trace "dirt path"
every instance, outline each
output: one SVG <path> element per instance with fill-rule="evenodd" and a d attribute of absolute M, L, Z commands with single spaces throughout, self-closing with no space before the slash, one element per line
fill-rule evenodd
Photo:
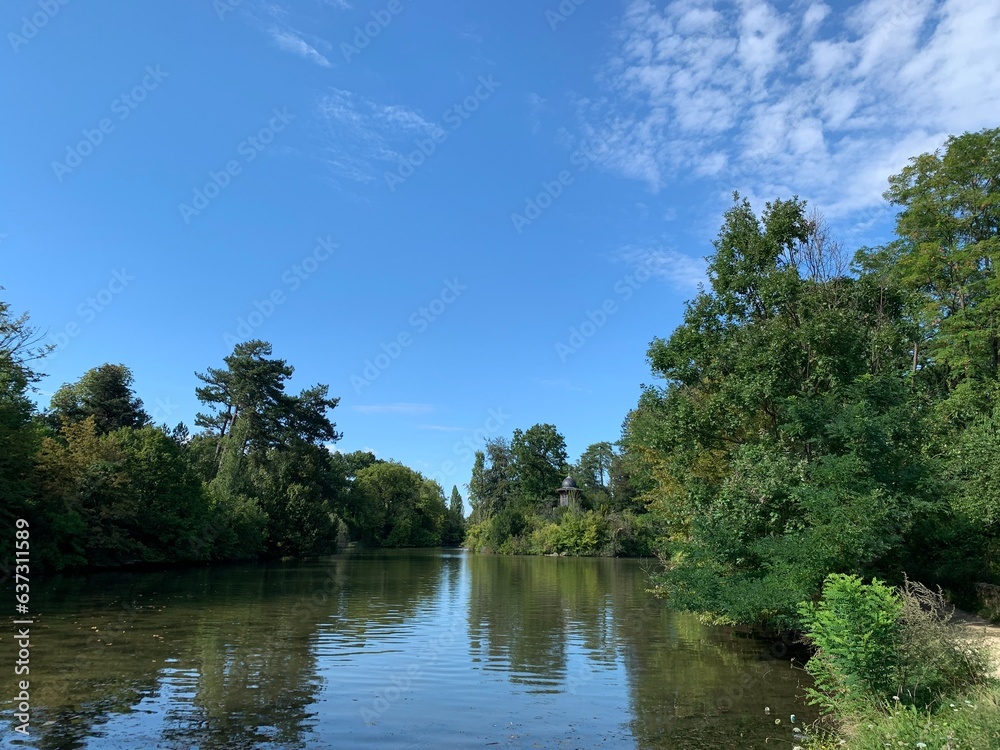
<path fill-rule="evenodd" d="M 993 659 L 995 677 L 1000 678 L 1000 625 L 995 625 L 980 617 L 955 609 L 953 620 L 956 624 L 965 629 L 978 640 L 991 652 Z"/>

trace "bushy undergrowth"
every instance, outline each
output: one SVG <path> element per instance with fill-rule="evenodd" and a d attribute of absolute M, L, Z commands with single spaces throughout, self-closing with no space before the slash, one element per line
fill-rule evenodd
<path fill-rule="evenodd" d="M 637 514 L 627 511 L 604 513 L 592 510 L 580 511 L 561 508 L 546 513 L 526 516 L 518 511 L 507 509 L 487 520 L 469 528 L 465 544 L 470 550 L 511 554 L 591 556 L 648 556 L 652 554 L 657 533 L 652 518 L 646 514 Z"/>
<path fill-rule="evenodd" d="M 978 688 L 942 703 L 931 709 L 898 705 L 882 710 L 872 710 L 842 718 L 836 730 L 818 732 L 808 746 L 810 750 L 884 750 L 888 747 L 924 750 L 997 750 L 1000 746 L 1000 688 L 995 687 Z"/>
<path fill-rule="evenodd" d="M 895 590 L 876 580 L 868 585 L 856 576 L 828 575 L 820 602 L 801 605 L 806 641 L 817 649 L 806 668 L 815 678 L 815 687 L 808 692 L 812 703 L 820 705 L 828 717 L 812 741 L 811 748 L 848 748 L 855 750 L 890 747 L 998 750 L 1000 746 L 1000 684 L 991 678 L 992 664 L 987 650 L 952 623 L 953 610 L 941 594 L 911 580 Z"/>

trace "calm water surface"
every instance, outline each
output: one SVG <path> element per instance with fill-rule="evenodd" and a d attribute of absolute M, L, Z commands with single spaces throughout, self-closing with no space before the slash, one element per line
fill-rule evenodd
<path fill-rule="evenodd" d="M 669 613 L 646 592 L 648 561 L 577 558 L 509 558 L 437 550 L 368 553 L 333 557 L 323 562 L 49 579 L 32 586 L 32 732 L 26 740 L 11 731 L 14 645 L 9 625 L 0 636 L 0 745 L 8 747 L 116 749 L 125 748 L 607 748 L 692 749 L 759 748 L 794 745 L 789 714 L 807 715 L 800 697 L 808 678 L 766 644 L 700 625 L 693 617 Z"/>

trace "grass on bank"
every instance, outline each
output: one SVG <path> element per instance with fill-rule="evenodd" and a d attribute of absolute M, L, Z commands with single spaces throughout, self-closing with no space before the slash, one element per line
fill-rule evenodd
<path fill-rule="evenodd" d="M 1000 750 L 1000 688 L 995 684 L 981 687 L 939 703 L 933 708 L 927 709 L 910 706 L 881 704 L 868 710 L 838 717 L 836 729 L 821 730 L 808 747 L 812 750 L 884 750 L 888 748 L 914 748 L 918 750 Z"/>

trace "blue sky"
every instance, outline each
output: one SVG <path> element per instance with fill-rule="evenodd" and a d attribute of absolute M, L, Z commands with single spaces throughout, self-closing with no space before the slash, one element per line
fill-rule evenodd
<path fill-rule="evenodd" d="M 97 4 L 73 0 L 10 0 L 0 9 L 3 172 L 0 178 L 0 285 L 16 312 L 25 309 L 59 348 L 44 364 L 40 400 L 101 362 L 122 362 L 133 369 L 138 393 L 159 422 L 193 422 L 195 372 L 220 364 L 236 339 L 262 338 L 296 368 L 293 389 L 323 381 L 342 402 L 335 412 L 344 450 L 368 449 L 410 465 L 449 486 L 467 482 L 474 445 L 542 421 L 558 426 L 574 459 L 592 442 L 615 439 L 649 372 L 644 353 L 652 337 L 669 335 L 703 275 L 704 261 L 734 189 L 761 203 L 798 193 L 823 213 L 848 249 L 888 239 L 893 215 L 880 198 L 886 179 L 912 156 L 941 146 L 947 134 L 996 126 L 1000 103 L 1000 6 L 975 0 L 873 0 L 852 4 L 682 1 L 453 3 L 397 0 L 175 0 L 170 3 Z"/>

